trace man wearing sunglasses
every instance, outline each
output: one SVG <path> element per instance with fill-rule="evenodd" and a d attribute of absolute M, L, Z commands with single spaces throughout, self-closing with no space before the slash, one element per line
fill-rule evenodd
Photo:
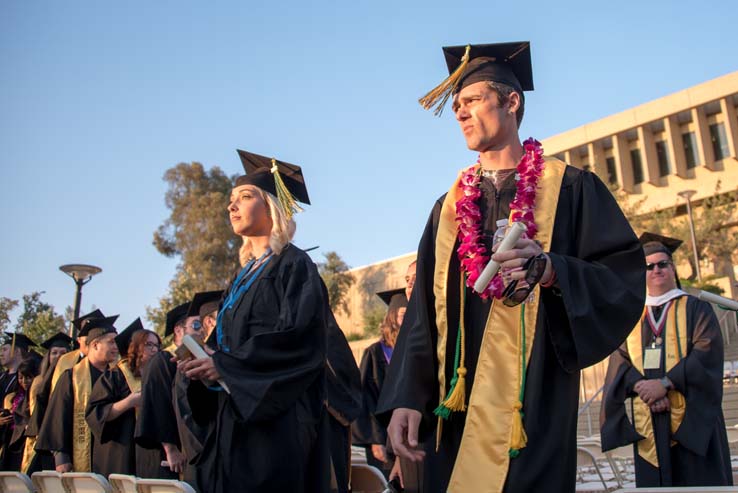
<path fill-rule="evenodd" d="M 390 421 L 388 433 L 395 452 L 413 461 L 424 460 L 424 492 L 493 492 L 574 491 L 576 475 L 576 432 L 580 370 L 605 358 L 620 345 L 641 315 L 645 293 L 645 268 L 638 240 L 606 186 L 592 173 L 569 166 L 557 159 L 546 157 L 540 144 L 532 139 L 522 143 L 518 132 L 524 113 L 524 92 L 533 89 L 530 46 L 528 42 L 447 47 L 443 49 L 450 76 L 420 101 L 426 106 L 442 105 L 449 100 L 467 147 L 476 153 L 446 194 L 435 203 L 418 248 L 416 283 L 376 412 L 381 420 Z M 525 222 L 527 233 L 506 252 L 491 251 L 498 222 Z M 502 265 L 502 273 L 479 292 L 472 288 L 490 256 Z"/>
<path fill-rule="evenodd" d="M 643 316 L 625 343 L 611 356 L 607 373 L 602 432 L 603 451 L 634 443 L 636 482 L 638 487 L 732 485 L 731 463 L 722 408 L 723 342 L 719 325 L 711 305 L 681 291 L 672 256 L 683 241 L 646 232 L 640 237 L 646 257 L 647 300 Z M 626 400 L 632 400 L 633 421 L 626 417 Z"/>
<path fill-rule="evenodd" d="M 191 302 L 186 302 L 170 310 L 166 317 L 165 336 L 173 336 L 172 344 L 161 351 L 150 360 L 143 370 L 141 387 L 142 402 L 136 425 L 135 440 L 139 446 L 156 452 L 150 463 L 151 469 L 138 474 L 142 477 L 165 479 L 178 479 L 180 474 L 184 473 L 189 477 L 194 477 L 194 473 L 190 471 L 185 472 L 185 468 L 189 466 L 183 453 L 173 403 L 173 388 L 177 367 L 171 359 L 182 342 L 185 335 L 196 335 L 200 333 L 202 326 L 199 315 L 187 313 Z M 164 467 L 160 465 L 164 461 L 168 464 Z"/>

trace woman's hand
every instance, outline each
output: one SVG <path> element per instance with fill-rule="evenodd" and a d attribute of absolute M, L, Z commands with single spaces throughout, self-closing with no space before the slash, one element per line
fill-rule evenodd
<path fill-rule="evenodd" d="M 182 362 L 178 365 L 187 378 L 193 379 L 215 381 L 219 380 L 221 377 L 214 365 L 212 357 L 208 356 L 209 357 L 189 360 Z"/>

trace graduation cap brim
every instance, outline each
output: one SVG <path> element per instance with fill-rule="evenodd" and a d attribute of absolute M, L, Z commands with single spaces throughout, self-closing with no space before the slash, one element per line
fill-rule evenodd
<path fill-rule="evenodd" d="M 115 315 L 110 317 L 103 317 L 87 318 L 80 329 L 79 328 L 78 337 L 86 337 L 89 335 L 89 331 L 95 328 L 108 327 L 112 327 L 116 320 L 118 319 L 119 315 Z"/>
<path fill-rule="evenodd" d="M 290 194 L 299 202 L 310 205 L 310 201 L 301 167 L 290 163 L 242 150 L 237 150 L 246 175 L 238 177 L 236 182 L 237 186 L 252 184 L 276 196 L 278 195 L 275 182 L 275 177 L 271 170 L 274 162 L 277 166 L 281 178 Z"/>
<path fill-rule="evenodd" d="M 25 335 L 21 333 L 4 333 L 2 345 L 8 344 L 9 345 L 14 345 L 14 347 L 24 349 L 26 350 L 30 347 L 36 346 L 36 343 L 29 338 Z"/>
<path fill-rule="evenodd" d="M 174 329 L 175 325 L 183 319 L 187 317 L 188 310 L 190 303 L 189 302 L 178 305 L 167 313 L 166 318 L 165 332 L 165 336 L 168 336 L 174 333 Z"/>
<path fill-rule="evenodd" d="M 659 252 L 663 252 L 670 256 L 683 244 L 683 241 L 678 239 L 665 236 L 650 232 L 645 232 L 638 238 L 643 247 L 646 256 Z"/>
<path fill-rule="evenodd" d="M 79 332 L 82 328 L 83 324 L 86 320 L 93 319 L 100 319 L 105 318 L 105 315 L 98 309 L 93 310 L 93 311 L 81 316 L 73 321 L 72 323 Z"/>
<path fill-rule="evenodd" d="M 196 293 L 188 309 L 187 316 L 203 316 L 216 310 L 218 307 L 223 294 L 223 290 L 217 290 L 213 291 L 203 292 Z M 204 308 L 205 312 L 202 312 Z"/>
<path fill-rule="evenodd" d="M 122 356 L 126 356 L 128 351 L 129 346 L 133 335 L 140 330 L 145 330 L 140 318 L 139 317 L 115 337 L 115 341 L 121 355 Z"/>
<path fill-rule="evenodd" d="M 469 60 L 467 65 L 456 88 L 457 91 L 470 84 L 481 81 L 492 81 L 508 85 L 519 91 L 530 91 L 534 89 L 532 71 L 530 43 L 526 41 L 475 45 L 470 45 Z M 460 66 L 468 45 L 442 47 L 449 73 L 453 74 Z"/>
<path fill-rule="evenodd" d="M 392 298 L 396 295 L 401 295 L 405 297 L 405 288 L 399 288 L 376 293 L 376 294 L 388 307 L 393 299 Z"/>
<path fill-rule="evenodd" d="M 72 345 L 72 338 L 66 334 L 60 332 L 47 339 L 39 345 L 49 351 L 52 347 L 63 347 L 69 349 Z"/>

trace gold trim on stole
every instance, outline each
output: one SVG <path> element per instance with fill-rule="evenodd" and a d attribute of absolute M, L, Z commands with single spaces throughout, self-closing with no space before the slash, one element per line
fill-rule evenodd
<path fill-rule="evenodd" d="M 85 413 L 86 409 L 92 389 L 90 364 L 86 357 L 75 365 L 72 370 L 73 395 L 74 399 L 73 409 L 72 446 L 72 456 L 73 470 L 76 472 L 91 472 L 91 431 L 85 419 Z"/>
<path fill-rule="evenodd" d="M 74 367 L 78 363 L 78 359 L 80 352 L 79 350 L 74 350 L 60 356 L 55 367 L 52 379 L 50 394 L 52 393 L 57 383 L 63 372 Z"/>
<path fill-rule="evenodd" d="M 675 300 L 675 306 L 669 309 L 665 326 L 664 343 L 666 372 L 670 371 L 686 354 L 687 342 L 686 311 L 686 297 L 680 297 Z M 638 455 L 655 467 L 659 467 L 650 408 L 639 398 L 635 397 L 631 399 L 633 404 L 633 418 L 636 432 L 645 438 L 638 442 Z M 632 365 L 639 373 L 644 374 L 643 361 L 642 330 L 648 310 L 644 309 L 644 313 L 639 323 L 627 338 L 627 346 Z M 686 404 L 683 394 L 675 390 L 670 390 L 667 395 L 669 399 L 671 410 L 671 431 L 672 435 L 677 431 L 683 420 L 686 408 Z M 676 336 L 677 320 L 679 324 L 679 342 Z M 680 346 L 682 355 L 678 355 Z M 677 442 L 671 441 L 672 446 Z"/>
<path fill-rule="evenodd" d="M 35 451 L 36 437 L 26 437 L 22 459 L 21 467 L 20 471 L 24 473 L 28 473 L 28 470 L 36 454 Z M 37 397 L 42 383 L 42 376 L 35 377 L 29 390 L 27 393 L 27 397 L 29 406 L 29 416 L 33 416 L 35 409 Z"/>
<path fill-rule="evenodd" d="M 165 348 L 163 350 L 170 353 L 173 357 L 176 356 L 176 351 L 178 347 L 175 343 L 173 343 L 171 344 Z"/>
<path fill-rule="evenodd" d="M 132 394 L 141 391 L 141 378 L 135 376 L 130 368 L 129 364 L 127 359 L 121 359 L 117 364 L 118 369 L 121 371 Z M 136 416 L 138 416 L 139 408 L 136 406 L 135 411 Z"/>
<path fill-rule="evenodd" d="M 449 485 L 448 492 L 502 492 L 507 474 L 513 416 L 520 392 L 522 362 L 520 356 L 520 306 L 509 308 L 500 303 L 493 303 L 485 328 L 468 409 L 464 431 Z M 445 394 L 445 359 L 448 324 L 446 287 L 448 283 L 449 265 L 453 255 L 457 232 L 455 204 L 457 200 L 458 178 L 443 202 L 436 240 L 436 259 L 434 283 L 436 322 L 438 333 L 437 355 L 439 363 L 439 383 L 441 400 Z M 536 239 L 541 242 L 544 251 L 549 251 L 560 190 L 566 164 L 556 158 L 546 158 L 544 171 L 540 179 L 536 202 L 535 218 L 539 230 Z M 526 338 L 526 361 L 529 360 L 534 339 L 540 294 L 538 285 L 533 292 L 533 300 L 528 302 L 525 312 Z"/>

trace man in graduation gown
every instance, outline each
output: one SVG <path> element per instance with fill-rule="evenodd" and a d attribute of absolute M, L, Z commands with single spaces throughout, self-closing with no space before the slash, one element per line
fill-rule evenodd
<path fill-rule="evenodd" d="M 78 363 L 63 373 L 52 393 L 47 412 L 37 439 L 36 449 L 53 453 L 57 472 L 95 472 L 103 475 L 130 470 L 133 453 L 132 444 L 112 439 L 117 434 L 109 427 L 106 434 L 93 435 L 86 419 L 94 386 L 98 380 L 115 362 L 119 355 L 115 340 L 116 331 L 113 322 L 118 317 L 109 317 L 102 319 L 89 319 L 86 328 L 87 355 Z M 129 409 L 130 402 L 124 402 L 110 412 L 123 412 Z"/>
<path fill-rule="evenodd" d="M 167 479 L 177 479 L 187 466 L 180 439 L 173 403 L 173 389 L 177 366 L 171 360 L 176 350 L 181 344 L 185 334 L 198 334 L 202 326 L 197 316 L 188 316 L 189 302 L 178 305 L 167 313 L 165 329 L 165 336 L 174 335 L 172 344 L 151 358 L 142 372 L 142 401 L 136 426 L 135 439 L 137 444 L 145 448 L 159 451 L 160 460 L 150 464 L 150 469 L 145 472 L 145 477 Z M 166 460 L 166 467 L 160 464 Z M 194 476 L 193 471 L 186 474 Z"/>
<path fill-rule="evenodd" d="M 430 104 L 453 97 L 453 109 L 469 148 L 480 152 L 478 163 L 462 171 L 459 180 L 435 203 L 419 245 L 416 282 L 378 407 L 380 418 L 391 421 L 388 432 L 395 452 L 415 460 L 425 459 L 425 491 L 488 492 L 574 491 L 576 467 L 576 431 L 580 370 L 606 357 L 621 344 L 642 311 L 645 288 L 644 263 L 636 237 L 606 186 L 593 174 L 544 156 L 540 144 L 531 138 L 522 145 L 517 132 L 524 108 L 523 90 L 533 90 L 529 43 L 521 43 L 444 48 L 451 78 L 421 101 Z M 523 223 L 530 237 L 522 237 L 507 251 L 494 253 L 493 259 L 501 264 L 503 270 L 480 288 L 485 298 L 472 289 L 489 257 L 497 220 Z M 416 449 L 418 442 L 425 441 L 425 451 Z"/>
<path fill-rule="evenodd" d="M 722 408 L 723 382 L 723 342 L 720 327 L 710 304 L 687 294 L 679 288 L 672 256 L 681 241 L 650 233 L 641 236 L 647 264 L 647 291 L 646 308 L 641 319 L 625 342 L 610 358 L 605 387 L 604 422 L 601 431 L 602 446 L 604 451 L 633 443 L 637 486 L 709 486 L 732 485 L 731 463 Z M 630 401 L 633 423 L 626 416 L 626 401 Z"/>

